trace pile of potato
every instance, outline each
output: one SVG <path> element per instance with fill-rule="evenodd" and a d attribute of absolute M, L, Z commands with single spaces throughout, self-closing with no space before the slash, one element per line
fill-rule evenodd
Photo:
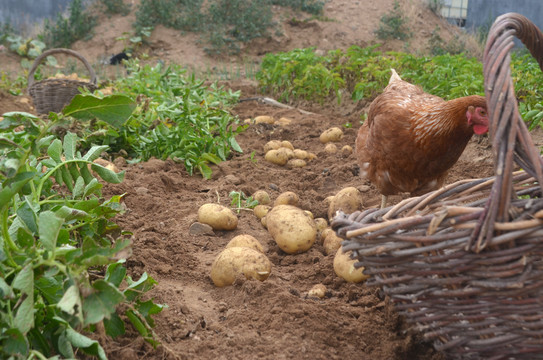
<path fill-rule="evenodd" d="M 272 140 L 264 145 L 265 159 L 267 161 L 282 166 L 286 165 L 291 168 L 296 168 L 305 167 L 308 161 L 310 161 L 317 157 L 316 155 L 305 150 L 299 149 L 295 149 L 293 145 L 287 140 L 279 141 L 281 140 Z"/>
<path fill-rule="evenodd" d="M 289 191 L 282 193 L 272 202 L 268 193 L 262 189 L 251 195 L 260 203 L 253 210 L 281 250 L 288 254 L 294 255 L 308 251 L 315 243 L 318 237 L 321 241 L 326 255 L 334 255 L 334 270 L 337 275 L 349 282 L 360 282 L 365 280 L 369 277 L 363 274 L 364 269 L 355 267 L 356 260 L 350 258 L 350 253 L 343 253 L 341 246 L 342 241 L 328 225 L 327 219 L 321 218 L 314 219 L 313 214 L 299 207 L 299 198 L 296 193 Z M 215 285 L 219 287 L 230 285 L 236 281 L 236 277 L 241 275 L 248 279 L 266 280 L 271 272 L 271 263 L 264 253 L 262 246 L 258 240 L 252 236 L 245 234 L 234 237 L 222 252 L 218 254 L 212 265 L 210 277 Z M 209 225 L 215 230 L 232 230 L 236 228 L 238 219 L 232 210 L 219 204 L 203 204 L 198 211 L 198 221 Z M 330 203 L 328 215 L 330 220 L 338 209 L 350 213 L 360 209 L 362 205 L 360 194 L 356 188 L 345 188 L 329 199 Z M 308 292 L 309 296 L 321 298 L 325 296 L 326 288 L 318 284 Z"/>
<path fill-rule="evenodd" d="M 264 115 L 259 115 L 261 116 L 257 116 L 253 119 L 246 119 L 245 118 L 244 123 L 249 124 L 266 124 L 273 125 L 286 126 L 292 123 L 291 119 L 284 117 L 279 118 L 281 119 L 275 120 L 272 116 Z"/>
<path fill-rule="evenodd" d="M 342 140 L 343 136 L 343 131 L 337 127 L 333 127 L 326 130 L 320 135 L 319 139 L 321 143 L 325 145 L 324 149 L 326 153 L 333 154 L 338 153 L 338 148 L 336 144 Z M 345 157 L 349 156 L 353 153 L 353 149 L 350 145 L 346 145 L 341 148 L 341 154 Z"/>

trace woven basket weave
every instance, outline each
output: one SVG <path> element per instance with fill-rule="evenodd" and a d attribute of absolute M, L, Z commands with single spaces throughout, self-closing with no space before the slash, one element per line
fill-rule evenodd
<path fill-rule="evenodd" d="M 79 88 L 86 88 L 93 92 L 96 88 L 96 76 L 93 69 L 85 58 L 74 50 L 59 48 L 46 51 L 36 58 L 30 71 L 28 77 L 28 91 L 33 100 L 36 109 L 39 114 L 46 114 L 50 112 L 60 112 L 64 106 L 71 102 L 74 96 L 80 93 Z M 83 63 L 90 74 L 90 82 L 69 79 L 57 78 L 50 78 L 35 82 L 34 77 L 34 73 L 42 61 L 46 56 L 61 53 L 75 57 Z"/>
<path fill-rule="evenodd" d="M 351 251 L 370 278 L 366 284 L 380 287 L 415 331 L 419 331 L 450 359 L 543 359 L 543 162 L 519 113 L 510 73 L 510 53 L 515 35 L 524 43 L 543 69 L 543 35 L 533 23 L 520 14 L 510 13 L 497 18 L 490 31 L 483 59 L 486 98 L 488 107 L 495 171 L 495 176 L 484 179 L 460 181 L 419 197 L 407 199 L 394 206 L 383 209 L 370 209 L 348 215 L 339 213 L 331 225 L 344 240 L 343 249 Z M 514 161 L 524 170 L 513 172 Z"/>

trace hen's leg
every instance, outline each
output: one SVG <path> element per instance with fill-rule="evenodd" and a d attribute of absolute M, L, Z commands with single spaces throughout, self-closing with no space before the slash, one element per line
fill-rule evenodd
<path fill-rule="evenodd" d="M 381 208 L 382 209 L 386 207 L 387 200 L 387 196 L 386 195 L 382 195 Z"/>

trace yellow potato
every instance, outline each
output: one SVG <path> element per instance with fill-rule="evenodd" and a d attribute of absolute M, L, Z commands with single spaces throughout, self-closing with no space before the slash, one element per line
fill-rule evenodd
<path fill-rule="evenodd" d="M 251 248 L 258 251 L 264 254 L 264 250 L 260 242 L 254 237 L 248 234 L 242 234 L 236 236 L 230 240 L 228 244 L 227 243 L 226 248 L 235 247 L 244 247 Z"/>
<path fill-rule="evenodd" d="M 326 254 L 327 255 L 333 254 L 337 252 L 337 251 L 341 246 L 341 244 L 343 240 L 342 238 L 338 237 L 334 231 L 329 231 L 323 241 L 323 247 Z"/>
<path fill-rule="evenodd" d="M 267 226 L 268 230 L 280 248 L 285 252 L 289 254 L 293 254 L 307 251 L 315 242 L 317 230 L 314 222 L 312 218 L 302 210 L 292 205 L 276 205 L 272 209 L 266 216 Z"/>
<path fill-rule="evenodd" d="M 363 274 L 364 269 L 363 267 L 355 268 L 354 264 L 359 260 L 350 258 L 351 251 L 343 253 L 342 248 L 339 248 L 336 253 L 333 264 L 334 270 L 337 275 L 342 278 L 347 282 L 358 283 L 364 281 L 370 277 L 367 275 Z"/>
<path fill-rule="evenodd" d="M 333 232 L 333 230 L 329 227 L 326 228 L 320 232 L 320 240 L 324 242 L 324 240 L 328 234 L 329 232 Z"/>
<path fill-rule="evenodd" d="M 253 193 L 252 197 L 255 201 L 256 199 L 260 205 L 267 205 L 271 203 L 271 200 L 269 195 L 266 191 L 262 190 L 258 190 L 254 193 Z"/>
<path fill-rule="evenodd" d="M 287 165 L 287 167 L 292 168 L 301 168 L 306 166 L 307 164 L 305 160 L 299 159 L 295 158 L 297 159 L 292 159 L 288 160 Z"/>
<path fill-rule="evenodd" d="M 316 158 L 317 157 L 316 154 L 309 152 L 308 151 L 308 156 L 307 160 L 310 161 Z"/>
<path fill-rule="evenodd" d="M 276 150 L 280 148 L 281 146 L 281 141 L 277 140 L 270 140 L 264 145 L 263 149 L 266 154 L 269 150 Z"/>
<path fill-rule="evenodd" d="M 254 123 L 257 124 L 265 123 L 266 124 L 274 124 L 275 121 L 273 117 L 272 116 L 262 115 L 260 116 L 256 116 L 254 119 Z"/>
<path fill-rule="evenodd" d="M 343 146 L 341 150 L 342 156 L 347 157 L 349 157 L 353 152 L 352 146 L 346 145 L 344 146 Z"/>
<path fill-rule="evenodd" d="M 299 198 L 297 194 L 293 192 L 289 191 L 281 193 L 274 202 L 273 206 L 282 205 L 290 205 L 297 206 L 299 201 Z"/>
<path fill-rule="evenodd" d="M 281 140 L 281 146 L 287 148 L 292 149 L 290 150 L 294 150 L 294 147 L 291 142 L 287 140 L 283 140 L 282 142 Z"/>
<path fill-rule="evenodd" d="M 304 210 L 305 213 L 309 216 L 310 216 L 311 219 L 314 220 L 314 216 L 312 212 L 308 210 Z"/>
<path fill-rule="evenodd" d="M 326 286 L 322 284 L 315 284 L 308 292 L 308 296 L 313 297 L 321 298 L 321 299 L 325 297 L 326 293 Z"/>
<path fill-rule="evenodd" d="M 214 230 L 233 230 L 237 227 L 238 219 L 231 209 L 228 208 L 219 204 L 212 203 L 208 203 L 201 206 L 198 211 L 198 221 L 202 223 L 210 225 Z"/>
<path fill-rule="evenodd" d="M 210 277 L 215 285 L 219 287 L 227 286 L 234 283 L 238 275 L 242 275 L 249 279 L 256 279 L 262 281 L 267 279 L 271 272 L 271 263 L 267 257 L 262 253 L 251 248 L 245 247 L 231 247 L 225 249 L 217 256 L 212 265 Z"/>
<path fill-rule="evenodd" d="M 286 152 L 281 151 L 277 149 L 273 149 L 268 151 L 265 156 L 265 160 L 267 161 L 281 166 L 286 164 L 288 160 L 288 156 Z"/>
<path fill-rule="evenodd" d="M 271 208 L 271 206 L 267 205 L 260 205 L 260 204 L 256 206 L 255 207 L 253 210 L 254 214 L 260 219 L 264 218 Z"/>
<path fill-rule="evenodd" d="M 319 139 L 321 143 L 326 144 L 324 143 L 333 142 L 337 142 L 341 140 L 343 136 L 343 132 L 340 128 L 336 127 L 333 127 L 328 129 L 321 134 Z"/>
<path fill-rule="evenodd" d="M 287 126 L 291 124 L 292 122 L 292 120 L 288 118 L 284 117 L 282 117 L 275 123 L 281 126 Z"/>
<path fill-rule="evenodd" d="M 309 158 L 309 153 L 305 150 L 299 149 L 295 149 L 293 150 L 295 158 L 305 160 Z"/>
<path fill-rule="evenodd" d="M 337 153 L 338 150 L 336 145 L 332 143 L 327 143 L 324 149 L 326 153 L 333 154 Z"/>
<path fill-rule="evenodd" d="M 261 221 L 261 225 L 262 223 L 263 227 L 267 229 L 267 220 L 266 216 L 265 216 L 260 219 Z"/>
<path fill-rule="evenodd" d="M 335 215 L 337 211 L 342 211 L 347 214 L 350 214 L 356 211 L 361 209 L 363 204 L 361 196 L 359 190 L 353 187 L 348 187 L 339 191 L 332 199 L 330 203 L 328 213 L 329 221 L 331 221 Z"/>
<path fill-rule="evenodd" d="M 322 232 L 323 230 L 327 228 L 328 224 L 327 220 L 323 218 L 315 218 L 314 221 L 316 225 L 317 229 L 318 232 Z"/>
<path fill-rule="evenodd" d="M 276 150 L 279 152 L 283 152 L 282 153 L 286 154 L 287 158 L 290 159 L 294 158 L 294 153 L 292 149 L 285 147 L 283 147 L 283 146 Z"/>

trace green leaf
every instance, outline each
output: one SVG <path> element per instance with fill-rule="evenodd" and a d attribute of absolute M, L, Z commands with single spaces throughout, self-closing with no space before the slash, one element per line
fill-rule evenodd
<path fill-rule="evenodd" d="M 91 147 L 83 157 L 83 159 L 91 162 L 98 158 L 102 152 L 106 151 L 106 150 L 110 147 L 106 145 L 96 146 L 96 145 Z"/>
<path fill-rule="evenodd" d="M 104 186 L 95 178 L 93 178 L 86 186 L 83 193 L 83 196 L 86 197 L 94 193 L 96 193 Z"/>
<path fill-rule="evenodd" d="M 124 171 L 117 173 L 104 167 L 100 165 L 96 164 L 93 163 L 91 167 L 93 171 L 94 171 L 104 180 L 110 183 L 117 184 L 117 183 L 121 183 L 123 181 L 125 172 Z"/>
<path fill-rule="evenodd" d="M 105 325 L 106 334 L 114 338 L 125 334 L 125 328 L 123 320 L 121 319 L 117 313 L 113 313 L 110 319 L 104 319 L 104 327 Z"/>
<path fill-rule="evenodd" d="M 40 240 L 46 250 L 54 252 L 56 245 L 59 233 L 64 221 L 63 219 L 58 217 L 54 212 L 50 211 L 45 211 L 39 214 L 39 234 Z"/>
<path fill-rule="evenodd" d="M 61 299 L 57 304 L 57 307 L 63 311 L 73 316 L 79 317 L 82 322 L 81 305 L 81 298 L 78 287 L 75 285 L 71 285 L 66 291 Z"/>
<path fill-rule="evenodd" d="M 118 287 L 120 286 L 126 275 L 126 269 L 122 263 L 120 262 L 116 262 L 118 263 L 110 264 L 107 268 L 105 278 L 106 281 L 108 281 Z"/>
<path fill-rule="evenodd" d="M 88 296 L 84 298 L 83 302 L 84 324 L 87 325 L 97 323 L 101 321 L 105 318 L 109 318 L 114 311 L 117 305 L 125 299 L 124 295 L 115 286 L 104 280 L 96 280 L 92 285 L 92 293 Z"/>
<path fill-rule="evenodd" d="M 17 355 L 23 358 L 27 358 L 29 349 L 29 345 L 26 338 L 18 329 L 13 328 L 6 331 L 2 334 L 7 337 L 3 342 L 4 348 L 3 350 L 8 354 L 16 356 Z"/>
<path fill-rule="evenodd" d="M 28 295 L 32 295 L 34 290 L 34 273 L 32 263 L 28 263 L 15 277 L 12 284 L 13 288 L 20 290 L 24 293 Z"/>
<path fill-rule="evenodd" d="M 76 134 L 69 132 L 68 131 L 64 137 L 63 144 L 64 154 L 66 158 L 66 160 L 73 160 L 75 157 L 77 142 L 78 138 Z"/>
<path fill-rule="evenodd" d="M 129 319 L 132 324 L 140 334 L 144 337 L 149 337 L 149 332 L 147 328 L 143 322 L 136 313 L 132 310 L 126 310 L 126 315 Z"/>
<path fill-rule="evenodd" d="M 87 337 L 77 332 L 71 328 L 67 328 L 65 332 L 66 333 L 66 337 L 74 347 L 83 349 L 85 353 L 96 356 L 101 360 L 107 360 L 106 354 L 103 349 L 98 342 Z"/>
<path fill-rule="evenodd" d="M 14 177 L 4 182 L 2 190 L 0 192 L 0 212 L 6 206 L 10 203 L 11 199 L 22 189 L 24 185 L 34 177 L 36 173 L 32 172 L 23 172 L 18 174 Z"/>
<path fill-rule="evenodd" d="M 78 176 L 74 186 L 72 196 L 73 194 L 73 199 L 80 198 L 84 195 L 85 183 L 85 182 L 82 176 Z"/>
<path fill-rule="evenodd" d="M 38 229 L 36 221 L 37 216 L 35 212 L 31 207 L 27 199 L 17 210 L 17 215 L 21 222 L 25 224 L 28 229 L 33 233 L 37 233 Z"/>
<path fill-rule="evenodd" d="M 69 359 L 73 359 L 75 358 L 75 354 L 74 354 L 71 342 L 68 340 L 66 331 L 62 331 L 59 335 L 57 345 L 58 343 L 58 348 L 59 352 L 66 358 Z"/>
<path fill-rule="evenodd" d="M 128 301 L 132 301 L 139 297 L 141 294 L 146 292 L 152 289 L 157 282 L 145 272 L 144 272 L 138 281 L 134 282 L 130 277 L 127 277 L 127 281 L 129 285 L 127 289 L 125 289 L 124 293 L 126 296 Z"/>
<path fill-rule="evenodd" d="M 61 141 L 59 139 L 55 139 L 49 146 L 47 150 L 48 155 L 57 163 L 61 163 L 62 162 L 61 158 L 63 146 Z"/>
<path fill-rule="evenodd" d="M 29 331 L 34 327 L 34 301 L 33 292 L 25 298 L 25 299 L 20 305 L 18 309 L 15 317 L 14 322 L 15 327 L 21 331 L 21 333 L 25 334 Z"/>
<path fill-rule="evenodd" d="M 124 95 L 113 95 L 107 96 L 102 99 L 93 95 L 82 95 L 80 94 L 75 96 L 70 104 L 63 109 L 63 114 L 67 116 L 71 116 L 78 119 L 88 120 L 97 118 L 117 128 L 121 127 L 131 115 L 136 105 L 132 99 Z"/>
<path fill-rule="evenodd" d="M 12 289 L 11 288 L 5 281 L 1 276 L 0 279 L 0 299 L 12 299 L 14 298 L 14 294 Z"/>

